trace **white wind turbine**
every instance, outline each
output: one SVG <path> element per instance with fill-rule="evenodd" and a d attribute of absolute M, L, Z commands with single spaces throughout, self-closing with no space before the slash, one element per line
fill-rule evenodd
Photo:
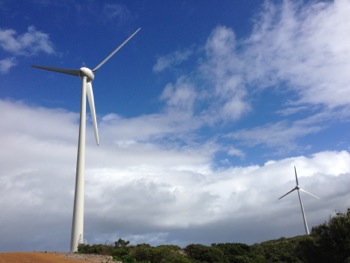
<path fill-rule="evenodd" d="M 295 175 L 296 181 L 296 186 L 291 190 L 279 198 L 279 200 L 281 199 L 292 192 L 296 190 L 297 190 L 298 195 L 300 203 L 303 219 L 306 235 L 309 235 L 309 229 L 308 227 L 305 213 L 302 201 L 300 194 L 300 191 L 304 192 L 318 199 L 319 199 L 319 197 L 304 190 L 299 187 L 298 179 L 297 174 L 296 167 L 294 166 Z"/>
<path fill-rule="evenodd" d="M 35 68 L 57 72 L 80 77 L 82 80 L 81 103 L 80 114 L 80 121 L 79 134 L 77 158 L 76 175 L 75 190 L 74 205 L 70 248 L 71 252 L 76 252 L 78 248 L 78 244 L 83 243 L 84 202 L 84 180 L 85 158 L 85 145 L 86 123 L 86 96 L 87 96 L 91 113 L 92 120 L 94 128 L 95 137 L 97 145 L 99 144 L 99 140 L 96 117 L 92 85 L 91 83 L 94 78 L 94 73 L 103 65 L 136 34 L 138 33 L 141 28 L 139 28 L 98 65 L 92 70 L 86 67 L 82 67 L 78 70 L 64 69 L 44 66 L 32 65 Z"/>

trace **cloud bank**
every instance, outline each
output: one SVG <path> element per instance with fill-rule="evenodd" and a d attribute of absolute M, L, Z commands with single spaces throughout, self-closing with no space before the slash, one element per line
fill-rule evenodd
<path fill-rule="evenodd" d="M 215 149 L 210 143 L 179 147 L 147 140 L 134 140 L 144 136 L 141 128 L 130 134 L 124 133 L 123 140 L 116 140 L 115 131 L 122 131 L 126 122 L 146 123 L 153 116 L 145 116 L 135 120 L 120 119 L 116 122 L 102 121 L 100 130 L 103 140 L 98 148 L 94 144 L 92 126 L 88 127 L 88 136 L 86 170 L 85 237 L 91 243 L 113 241 L 121 237 L 132 241 L 156 244 L 169 243 L 184 245 L 194 242 L 206 243 L 217 242 L 241 242 L 252 243 L 283 236 L 291 236 L 304 233 L 296 195 L 292 195 L 280 201 L 276 201 L 279 196 L 294 187 L 293 165 L 297 166 L 301 186 L 319 196 L 321 200 L 303 196 L 310 226 L 323 222 L 332 213 L 350 205 L 346 200 L 350 200 L 346 185 L 350 184 L 350 153 L 346 151 L 326 151 L 307 156 L 299 156 L 267 162 L 263 165 L 255 165 L 217 170 L 212 165 Z M 0 202 L 1 215 L 1 250 L 47 250 L 54 249 L 67 250 L 68 245 L 72 211 L 75 170 L 76 144 L 78 127 L 77 114 L 64 111 L 33 107 L 17 102 L 1 101 L 0 108 L 5 114 L 3 129 L 0 134 L 3 145 L 1 149 L 1 190 L 3 197 Z"/>

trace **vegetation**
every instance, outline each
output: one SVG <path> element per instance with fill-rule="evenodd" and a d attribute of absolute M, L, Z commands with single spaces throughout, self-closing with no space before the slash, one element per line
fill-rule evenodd
<path fill-rule="evenodd" d="M 210 246 L 198 244 L 191 244 L 182 249 L 174 245 L 164 245 L 153 247 L 148 244 L 129 245 L 129 241 L 125 241 L 120 239 L 112 245 L 79 245 L 78 252 L 83 253 L 110 255 L 117 261 L 121 261 L 127 263 L 232 263 L 262 263 L 269 262 L 283 263 L 281 262 L 306 263 L 350 263 L 350 208 L 346 213 L 337 213 L 335 217 L 330 217 L 328 221 L 318 226 L 312 228 L 311 234 L 307 236 L 299 236 L 291 238 L 282 238 L 256 244 L 250 246 L 245 244 L 237 243 L 215 243 Z"/>

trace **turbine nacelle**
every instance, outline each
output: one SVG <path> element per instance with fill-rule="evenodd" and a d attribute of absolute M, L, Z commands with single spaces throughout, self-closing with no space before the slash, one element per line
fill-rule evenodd
<path fill-rule="evenodd" d="M 80 72 L 80 76 L 81 78 L 86 77 L 88 82 L 91 82 L 94 78 L 94 73 L 89 68 L 85 67 L 81 67 L 79 71 Z"/>

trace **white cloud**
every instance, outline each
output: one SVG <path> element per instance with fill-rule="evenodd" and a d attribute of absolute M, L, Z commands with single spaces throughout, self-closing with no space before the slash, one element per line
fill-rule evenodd
<path fill-rule="evenodd" d="M 213 107 L 210 111 L 215 112 L 215 116 L 226 120 L 237 120 L 250 110 L 250 106 L 247 98 L 247 94 L 244 82 L 240 73 L 241 62 L 237 56 L 236 49 L 236 40 L 234 32 L 230 29 L 226 27 L 219 26 L 212 32 L 207 41 L 205 48 L 207 59 L 202 64 L 200 69 L 205 79 L 214 86 L 212 91 L 208 96 L 210 100 L 214 97 L 218 104 L 212 103 Z"/>
<path fill-rule="evenodd" d="M 177 78 L 174 84 L 168 83 L 163 92 L 163 98 L 168 94 L 167 104 L 180 103 L 181 89 L 175 89 L 184 79 L 191 84 L 191 100 L 186 100 L 196 107 L 188 108 L 189 113 L 204 124 L 216 125 L 223 122 L 228 126 L 240 120 L 245 116 L 257 114 L 253 102 L 260 100 L 266 88 L 272 88 L 275 102 L 265 101 L 269 103 L 283 105 L 276 113 L 283 116 L 274 116 L 275 121 L 254 127 L 241 129 L 231 134 L 238 142 L 251 147 L 261 145 L 276 148 L 278 153 L 285 152 L 298 148 L 298 139 L 318 133 L 328 128 L 330 123 L 348 118 L 348 111 L 350 76 L 347 71 L 350 66 L 350 48 L 347 44 L 350 40 L 350 36 L 347 30 L 350 26 L 347 14 L 350 8 L 349 1 L 339 1 L 333 2 L 312 2 L 305 4 L 288 1 L 278 4 L 266 1 L 263 8 L 253 21 L 253 29 L 246 39 L 237 39 L 234 30 L 225 26 L 218 26 L 212 31 L 203 48 L 194 54 L 202 54 L 192 72 Z M 290 98 L 286 100 L 283 96 L 288 94 Z M 169 64 L 165 63 L 167 67 L 172 61 L 169 56 Z"/>
<path fill-rule="evenodd" d="M 213 125 L 219 121 L 235 121 L 241 118 L 245 114 L 250 111 L 250 105 L 247 99 L 247 93 L 244 81 L 240 72 L 241 63 L 236 52 L 236 39 L 234 33 L 230 28 L 220 26 L 213 30 L 203 48 L 199 48 L 199 53 L 187 50 L 183 52 L 176 52 L 170 55 L 158 59 L 157 63 L 153 68 L 154 71 L 158 72 L 177 65 L 188 59 L 189 55 L 204 53 L 204 57 L 199 58 L 193 70 L 185 75 L 178 76 L 175 84 L 169 83 L 164 88 L 161 98 L 166 100 L 168 106 L 176 104 L 179 110 L 187 109 L 188 113 L 197 116 L 204 123 Z M 196 105 L 201 105 L 197 109 Z"/>
<path fill-rule="evenodd" d="M 7 73 L 12 67 L 16 65 L 15 58 L 11 57 L 9 58 L 7 58 L 0 60 L 0 73 Z"/>
<path fill-rule="evenodd" d="M 301 187 L 321 197 L 321 201 L 304 198 L 304 203 L 310 226 L 324 222 L 334 210 L 343 210 L 350 205 L 346 187 L 350 182 L 350 152 L 320 152 L 310 156 L 303 156 L 271 161 L 262 166 L 253 165 L 215 170 L 211 166 L 215 153 L 221 148 L 210 142 L 199 144 L 187 144 L 182 148 L 177 144 L 158 142 L 143 134 L 153 116 L 141 116 L 136 120 L 128 120 L 106 117 L 100 128 L 103 143 L 97 148 L 94 144 L 92 127 L 88 127 L 86 174 L 86 194 L 85 233 L 89 243 L 114 241 L 120 237 L 129 238 L 134 242 L 150 242 L 149 235 L 155 236 L 154 244 L 167 243 L 186 245 L 192 242 L 208 243 L 215 242 L 242 242 L 251 243 L 273 238 L 303 234 L 303 227 L 297 199 L 291 197 L 277 202 L 278 197 L 294 185 L 293 165 L 297 166 Z M 0 188 L 3 197 L 0 201 L 1 217 L 0 226 L 1 250 L 68 250 L 73 198 L 77 135 L 78 131 L 77 114 L 60 110 L 40 108 L 16 102 L 1 101 L 0 107 L 4 115 L 0 138 L 3 143 L 0 151 L 2 172 L 0 176 Z M 158 126 L 157 131 L 158 137 L 168 137 L 168 127 Z M 231 148 L 230 154 L 241 155 L 239 150 Z M 122 145 L 117 143 L 120 138 L 129 143 Z M 133 133 L 117 132 L 126 128 Z"/>
<path fill-rule="evenodd" d="M 166 85 L 160 97 L 163 100 L 165 100 L 169 108 L 174 109 L 178 111 L 182 111 L 186 112 L 191 115 L 193 110 L 195 100 L 197 95 L 193 85 L 185 78 L 183 77 L 178 79 L 174 85 L 170 83 Z"/>
<path fill-rule="evenodd" d="M 14 30 L 10 29 L 5 30 L 1 29 L 0 34 L 0 41 L 2 49 L 8 52 L 14 52 L 12 53 L 18 52 L 16 51 L 20 49 L 20 43 L 15 39 L 14 35 L 16 35 L 16 33 Z"/>
<path fill-rule="evenodd" d="M 151 114 L 128 119 L 124 119 L 114 114 L 110 114 L 102 118 L 101 127 L 103 127 L 108 134 L 104 135 L 108 137 L 112 134 L 118 138 L 118 143 L 131 146 L 137 142 L 151 141 L 152 142 L 161 141 L 169 143 L 174 141 L 190 143 L 193 139 L 192 132 L 196 130 L 202 125 L 201 121 L 194 118 L 186 112 L 178 112 L 170 109 L 163 114 Z M 142 127 L 142 132 L 140 132 L 139 127 Z M 101 130 L 101 134 L 105 131 Z"/>
<path fill-rule="evenodd" d="M 251 103 L 259 96 L 263 94 L 265 89 L 270 87 L 279 92 L 291 94 L 293 107 L 285 110 L 293 110 L 321 105 L 332 108 L 340 106 L 346 106 L 349 102 L 349 90 L 350 76 L 347 69 L 350 68 L 350 48 L 348 44 L 350 37 L 349 31 L 350 21 L 347 17 L 350 9 L 349 1 L 343 0 L 333 2 L 312 2 L 305 4 L 300 2 L 284 1 L 280 4 L 274 4 L 270 1 L 266 1 L 263 8 L 254 19 L 252 33 L 245 38 L 237 39 L 234 29 L 224 26 L 217 26 L 211 33 L 203 47 L 192 53 L 202 55 L 186 77 L 193 82 L 197 95 L 194 102 L 203 105 L 195 113 L 208 123 L 213 124 L 223 120 L 227 122 L 237 121 L 253 111 Z M 183 61 L 188 56 L 176 51 L 174 54 L 160 58 L 154 68 L 159 71 Z"/>
<path fill-rule="evenodd" d="M 112 19 L 117 18 L 120 23 L 128 20 L 131 18 L 131 14 L 127 7 L 123 5 L 119 4 L 105 4 L 103 8 L 103 13 L 108 17 L 106 18 Z"/>
<path fill-rule="evenodd" d="M 4 51 L 8 52 L 15 55 L 34 55 L 39 52 L 43 52 L 49 54 L 53 54 L 54 50 L 52 44 L 49 39 L 49 36 L 45 33 L 36 30 L 34 26 L 29 26 L 27 32 L 18 36 L 16 31 L 12 29 L 0 29 L 0 45 Z"/>
<path fill-rule="evenodd" d="M 295 120 L 287 119 L 272 123 L 267 123 L 261 126 L 257 126 L 252 128 L 248 128 L 237 130 L 225 136 L 235 139 L 240 143 L 250 147 L 258 146 L 264 146 L 277 149 L 278 152 L 288 152 L 294 149 L 298 149 L 301 147 L 308 147 L 311 145 L 299 145 L 298 140 L 318 133 L 332 126 L 336 122 L 342 121 L 342 119 L 347 119 L 349 115 L 348 109 L 346 108 L 343 110 L 324 110 L 307 117 Z"/>
<path fill-rule="evenodd" d="M 242 151 L 236 148 L 232 147 L 230 147 L 227 152 L 228 152 L 229 155 L 234 156 L 244 157 L 245 155 Z"/>
<path fill-rule="evenodd" d="M 279 6 L 266 1 L 264 9 L 256 18 L 253 31 L 247 39 L 236 40 L 233 30 L 226 27 L 217 27 L 212 33 L 206 45 L 209 60 L 205 63 L 206 73 L 211 71 L 216 86 L 215 94 L 219 94 L 228 99 L 225 109 L 238 118 L 249 109 L 249 104 L 246 98 L 247 94 L 257 89 L 269 87 L 286 87 L 298 94 L 298 99 L 293 103 L 322 104 L 330 107 L 343 106 L 349 103 L 349 91 L 350 75 L 346 73 L 350 65 L 350 48 L 347 44 L 350 40 L 349 28 L 350 22 L 347 18 L 350 8 L 350 2 L 340 0 L 333 3 L 309 3 L 302 6 L 290 1 L 284 1 Z M 236 104 L 237 108 L 230 108 L 229 104 Z"/>
<path fill-rule="evenodd" d="M 238 139 L 251 147 L 262 144 L 271 147 L 283 147 L 285 151 L 296 147 L 295 140 L 301 137 L 316 133 L 322 129 L 316 125 L 302 125 L 299 123 L 291 123 L 287 121 L 281 121 L 281 122 L 266 124 L 260 127 L 255 127 L 251 129 L 244 129 L 236 131 L 229 135 L 230 138 Z"/>
<path fill-rule="evenodd" d="M 243 43 L 245 51 L 242 57 L 245 62 L 247 80 L 259 87 L 266 87 L 278 85 L 282 82 L 286 83 L 289 89 L 294 90 L 299 96 L 299 103 L 323 104 L 332 107 L 349 104 L 349 88 L 350 78 L 346 71 L 350 66 L 350 48 L 346 43 L 350 41 L 348 12 L 350 12 L 350 3 L 346 0 L 340 0 L 332 2 L 312 2 L 302 6 L 290 1 L 285 1 L 280 5 L 274 5 L 267 2 L 264 9 L 254 24 L 254 29 L 250 37 Z"/>
<path fill-rule="evenodd" d="M 183 62 L 189 59 L 193 52 L 189 49 L 182 51 L 177 51 L 173 53 L 169 54 L 165 56 L 162 56 L 158 58 L 156 63 L 153 67 L 153 71 L 156 72 L 160 72 L 165 70 L 179 65 Z"/>
<path fill-rule="evenodd" d="M 17 57 L 24 56 L 32 56 L 37 54 L 41 52 L 48 54 L 53 54 L 55 53 L 53 45 L 49 39 L 49 35 L 40 31 L 37 31 L 34 26 L 29 26 L 26 32 L 22 34 L 18 35 L 16 31 L 12 29 L 0 29 L 0 45 L 1 49 L 7 53 L 11 54 L 11 57 L 5 58 L 0 61 L 0 73 L 6 73 L 13 67 L 18 63 L 15 62 Z"/>

